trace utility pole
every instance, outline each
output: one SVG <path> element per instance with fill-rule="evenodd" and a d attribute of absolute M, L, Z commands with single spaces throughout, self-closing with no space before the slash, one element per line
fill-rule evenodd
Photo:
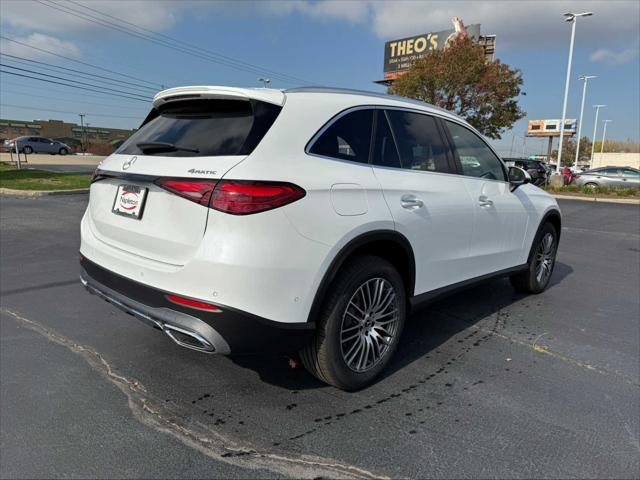
<path fill-rule="evenodd" d="M 611 120 L 606 119 L 608 120 L 603 120 L 604 125 L 602 141 L 601 148 L 601 155 L 603 154 L 604 150 L 604 146 L 606 134 L 607 126 L 608 122 L 609 123 L 613 121 Z"/>
<path fill-rule="evenodd" d="M 606 107 L 608 105 L 595 105 L 592 107 L 596 108 L 595 120 L 594 125 L 594 130 L 592 142 L 592 145 L 590 161 L 590 168 L 593 168 L 594 154 L 596 138 L 597 130 L 598 119 L 599 109 L 602 108 Z"/>
<path fill-rule="evenodd" d="M 84 125 L 84 120 L 85 114 L 78 114 L 80 118 L 81 122 L 82 138 L 82 146 L 81 144 L 83 154 L 87 153 L 86 152 L 86 135 Z"/>
<path fill-rule="evenodd" d="M 563 15 L 566 17 L 565 21 L 572 24 L 571 32 L 571 36 L 568 61 L 563 104 L 562 117 L 561 122 L 558 155 L 556 170 L 556 175 L 560 175 L 560 170 L 562 155 L 562 151 L 564 132 L 566 117 L 566 113 L 568 98 L 571 74 L 572 60 L 574 44 L 576 25 L 578 17 L 594 15 L 592 12 L 585 12 L 581 13 L 567 13 Z"/>
<path fill-rule="evenodd" d="M 587 85 L 589 79 L 598 78 L 595 76 L 582 75 L 578 78 L 584 81 L 582 98 L 580 114 L 578 127 L 578 131 L 576 147 L 576 153 L 574 167 L 577 171 L 579 156 L 580 148 L 581 130 L 583 118 L 584 107 L 586 95 Z"/>

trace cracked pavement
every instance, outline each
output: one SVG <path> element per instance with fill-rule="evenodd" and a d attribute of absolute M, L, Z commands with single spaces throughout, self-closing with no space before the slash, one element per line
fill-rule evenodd
<path fill-rule="evenodd" d="M 640 477 L 640 212 L 637 206 L 563 200 L 564 227 L 552 287 L 542 295 L 526 297 L 514 293 L 505 279 L 456 294 L 412 315 L 395 360 L 378 384 L 358 393 L 345 393 L 319 383 L 301 369 L 290 369 L 286 358 L 275 356 L 236 357 L 208 356 L 177 347 L 161 334 L 84 292 L 78 281 L 79 221 L 87 201 L 86 195 L 31 199 L 0 199 L 0 477 L 172 477 L 256 478 L 491 477 L 625 477 Z"/>

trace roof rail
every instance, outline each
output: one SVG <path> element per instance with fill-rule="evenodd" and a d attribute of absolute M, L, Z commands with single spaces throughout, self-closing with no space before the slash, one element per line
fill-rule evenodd
<path fill-rule="evenodd" d="M 284 94 L 293 93 L 328 93 L 345 94 L 358 95 L 381 98 L 390 99 L 414 104 L 422 106 L 426 106 L 433 109 L 441 111 L 466 122 L 464 118 L 446 109 L 422 101 L 401 96 L 363 90 L 332 87 L 309 86 L 311 87 L 299 87 L 283 90 Z"/>

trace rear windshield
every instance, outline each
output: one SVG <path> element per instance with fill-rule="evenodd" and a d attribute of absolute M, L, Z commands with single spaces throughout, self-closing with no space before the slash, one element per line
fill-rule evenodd
<path fill-rule="evenodd" d="M 210 156 L 249 155 L 262 139 L 279 114 L 281 107 L 269 103 L 257 101 L 203 99 L 181 101 L 162 106 L 152 111 L 139 130 L 123 143 L 116 153 L 122 154 L 153 155 L 179 157 Z M 149 148 L 148 144 L 171 144 L 175 149 L 163 148 Z"/>

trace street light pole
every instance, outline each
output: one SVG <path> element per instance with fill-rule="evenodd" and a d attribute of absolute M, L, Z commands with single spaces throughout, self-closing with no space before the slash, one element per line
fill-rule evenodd
<path fill-rule="evenodd" d="M 84 125 L 84 120 L 85 114 L 78 114 L 80 118 L 81 122 L 82 143 L 82 151 L 84 155 L 85 151 L 86 145 L 85 147 L 86 141 L 86 137 Z"/>
<path fill-rule="evenodd" d="M 584 109 L 585 100 L 586 96 L 587 84 L 589 79 L 597 78 L 596 76 L 582 75 L 578 78 L 584 81 L 582 98 L 580 114 L 578 128 L 578 133 L 576 147 L 576 152 L 574 168 L 577 170 L 579 157 L 580 147 L 581 131 Z"/>
<path fill-rule="evenodd" d="M 598 119 L 599 109 L 602 108 L 606 107 L 608 105 L 602 105 L 598 104 L 600 105 L 595 105 L 592 107 L 596 108 L 595 120 L 594 125 L 594 130 L 592 142 L 592 145 L 590 161 L 590 168 L 593 168 L 594 153 L 597 130 Z"/>
<path fill-rule="evenodd" d="M 604 125 L 602 141 L 601 148 L 601 152 L 599 153 L 603 154 L 604 146 L 605 139 L 606 135 L 607 124 L 613 121 L 608 119 L 607 120 L 603 120 Z"/>
<path fill-rule="evenodd" d="M 566 112 L 570 82 L 575 33 L 577 18 L 583 16 L 590 16 L 594 14 L 591 12 L 584 12 L 579 14 L 571 13 L 567 13 L 563 15 L 567 18 L 564 20 L 572 24 L 570 44 L 564 95 L 562 117 L 561 122 L 558 155 L 556 170 L 556 175 L 560 175 L 560 170 L 562 155 L 563 140 L 566 117 Z"/>
<path fill-rule="evenodd" d="M 267 78 L 260 78 L 259 81 L 263 83 L 263 88 L 267 88 L 267 85 L 271 83 L 271 80 Z"/>

